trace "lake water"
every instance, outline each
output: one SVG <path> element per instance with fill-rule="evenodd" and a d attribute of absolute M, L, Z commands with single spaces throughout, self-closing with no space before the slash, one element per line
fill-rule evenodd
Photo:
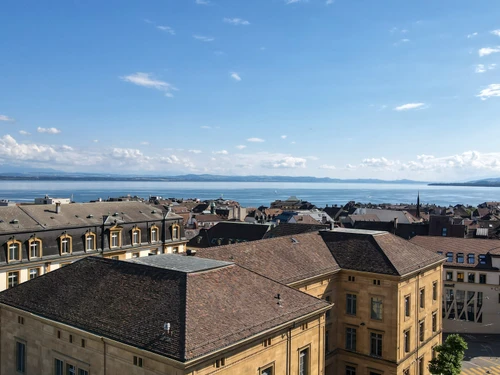
<path fill-rule="evenodd" d="M 486 187 L 460 187 L 395 184 L 325 183 L 293 183 L 193 182 L 146 182 L 112 181 L 107 182 L 53 181 L 0 181 L 0 199 L 7 199 L 18 202 L 32 202 L 35 197 L 42 197 L 46 194 L 53 197 L 72 197 L 77 202 L 86 202 L 100 198 L 105 199 L 129 194 L 147 198 L 151 195 L 158 195 L 164 197 L 211 199 L 221 196 L 238 201 L 243 207 L 251 206 L 268 205 L 276 199 L 285 199 L 292 195 L 321 207 L 327 204 L 344 204 L 351 200 L 367 203 L 414 203 L 419 190 L 422 203 L 434 203 L 440 205 L 454 205 L 459 203 L 475 205 L 487 201 L 500 201 L 500 188 Z"/>

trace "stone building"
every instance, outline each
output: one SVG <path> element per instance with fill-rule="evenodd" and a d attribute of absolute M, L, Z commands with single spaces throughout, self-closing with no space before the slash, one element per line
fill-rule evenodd
<path fill-rule="evenodd" d="M 224 375 L 245 374 L 265 375 L 286 374 L 323 375 L 324 368 L 325 311 L 330 308 L 330 304 L 265 277 L 232 263 L 171 254 L 122 261 L 93 257 L 87 257 L 66 267 L 0 293 L 0 315 L 2 324 L 0 335 L 0 374 L 76 374 L 80 375 L 141 374 L 197 375 L 218 374 Z"/>
<path fill-rule="evenodd" d="M 126 259 L 154 254 L 184 252 L 187 240 L 184 235 L 182 218 L 172 213 L 165 214 L 149 205 L 139 202 L 98 202 L 94 203 L 82 203 L 43 205 L 29 205 L 0 207 L 0 287 L 0 291 L 59 268 L 74 261 L 90 255 L 96 255 L 116 259 Z"/>

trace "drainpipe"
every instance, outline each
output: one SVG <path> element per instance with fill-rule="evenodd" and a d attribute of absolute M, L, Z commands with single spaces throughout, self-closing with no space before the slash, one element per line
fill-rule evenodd
<path fill-rule="evenodd" d="M 288 328 L 287 334 L 287 339 L 286 358 L 286 375 L 290 375 L 291 367 L 290 359 L 291 357 L 291 328 Z"/>
<path fill-rule="evenodd" d="M 106 375 L 106 365 L 107 367 L 106 358 L 106 343 L 103 336 L 101 339 L 103 343 L 103 362 L 104 366 L 103 371 L 103 375 Z"/>
<path fill-rule="evenodd" d="M 101 236 L 101 252 L 102 256 L 104 256 L 104 252 L 105 236 L 105 217 L 104 215 L 102 219 Z"/>

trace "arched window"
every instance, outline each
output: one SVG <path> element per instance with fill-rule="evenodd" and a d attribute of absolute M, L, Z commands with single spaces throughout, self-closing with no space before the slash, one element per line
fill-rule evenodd
<path fill-rule="evenodd" d="M 141 230 L 137 227 L 132 230 L 132 245 L 140 245 L 141 243 Z"/>
<path fill-rule="evenodd" d="M 92 232 L 89 231 L 85 233 L 85 251 L 91 251 L 96 250 L 96 234 Z"/>
<path fill-rule="evenodd" d="M 71 236 L 67 234 L 63 234 L 63 235 L 59 237 L 60 249 L 60 255 L 71 254 L 72 252 L 72 238 Z"/>
<path fill-rule="evenodd" d="M 156 225 L 152 225 L 150 229 L 150 237 L 151 243 L 153 243 L 158 242 L 159 234 L 159 230 L 157 226 Z"/>
<path fill-rule="evenodd" d="M 121 234 L 122 228 L 116 226 L 111 228 L 110 229 L 110 236 L 109 240 L 110 248 L 122 247 Z"/>
<path fill-rule="evenodd" d="M 20 261 L 21 259 L 21 249 L 22 245 L 21 242 L 14 239 L 11 239 L 13 240 L 9 240 L 6 244 L 7 252 L 7 258 L 8 262 L 16 261 Z"/>
<path fill-rule="evenodd" d="M 30 260 L 35 258 L 39 258 L 42 257 L 42 240 L 35 237 L 33 237 L 28 240 L 29 258 Z"/>
<path fill-rule="evenodd" d="M 172 240 L 178 240 L 180 236 L 180 226 L 177 224 L 173 224 L 171 228 L 172 232 Z"/>

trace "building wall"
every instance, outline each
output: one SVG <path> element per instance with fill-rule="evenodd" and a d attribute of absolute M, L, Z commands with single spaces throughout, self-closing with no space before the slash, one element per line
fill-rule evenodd
<path fill-rule="evenodd" d="M 25 343 L 27 352 L 26 374 L 54 374 L 54 364 L 56 358 L 87 371 L 92 375 L 117 374 L 148 375 L 158 374 L 181 375 L 186 374 L 195 375 L 222 374 L 256 374 L 268 366 L 274 366 L 274 374 L 286 374 L 288 366 L 291 374 L 298 374 L 299 352 L 305 348 L 309 349 L 308 363 L 309 367 L 308 375 L 323 375 L 324 363 L 324 339 L 325 321 L 324 314 L 319 314 L 289 327 L 285 327 L 228 350 L 207 357 L 186 365 L 170 359 L 94 335 L 5 306 L 0 309 L 1 328 L 0 333 L 0 374 L 14 374 L 16 359 L 16 341 Z M 134 356 L 141 359 L 142 367 L 134 365 Z M 217 367 L 217 360 L 224 358 L 224 364 Z M 23 324 L 19 324 L 19 317 L 23 317 Z M 81 340 L 85 340 L 84 348 Z"/>

